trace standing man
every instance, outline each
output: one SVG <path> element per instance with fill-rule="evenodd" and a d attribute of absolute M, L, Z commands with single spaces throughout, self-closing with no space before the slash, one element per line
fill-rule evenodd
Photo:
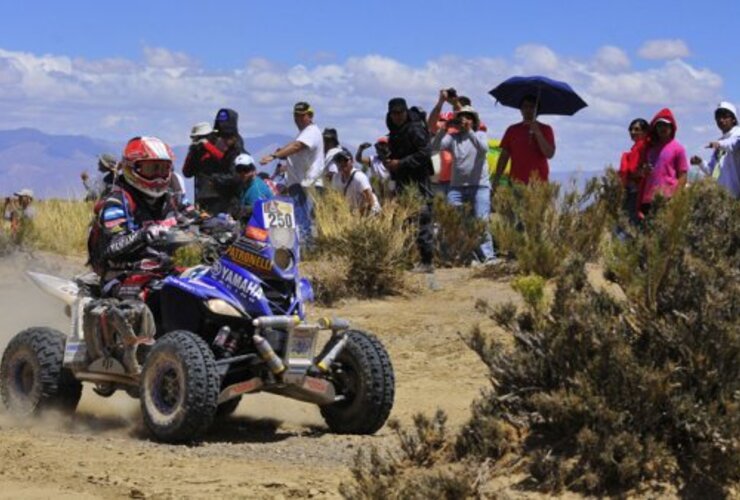
<path fill-rule="evenodd" d="M 433 250 L 432 195 L 429 176 L 433 174 L 430 139 L 423 114 L 415 108 L 409 109 L 404 98 L 397 97 L 389 100 L 386 121 L 389 131 L 389 155 L 384 164 L 396 186 L 397 191 L 401 193 L 409 189 L 418 191 L 424 199 L 419 215 L 417 241 L 421 262 L 415 269 L 418 272 L 433 273 Z"/>
<path fill-rule="evenodd" d="M 322 134 L 318 126 L 313 123 L 314 112 L 311 106 L 306 102 L 299 102 L 294 105 L 293 116 L 299 133 L 295 140 L 277 150 L 272 154 L 262 158 L 259 164 L 264 165 L 274 160 L 287 160 L 287 193 L 294 200 L 296 217 L 300 232 L 301 241 L 306 245 L 310 246 L 312 239 L 312 201 L 306 189 L 313 186 L 322 187 L 321 177 L 324 167 L 324 151 Z"/>
<path fill-rule="evenodd" d="M 470 203 L 474 209 L 475 216 L 484 223 L 485 228 L 484 241 L 479 247 L 478 254 L 479 261 L 485 265 L 496 262 L 492 238 L 489 229 L 491 201 L 490 192 L 490 183 L 487 166 L 488 140 L 485 132 L 479 130 L 480 123 L 478 114 L 472 106 L 463 106 L 454 113 L 460 129 L 455 132 L 448 132 L 441 141 L 440 150 L 449 152 L 453 158 L 450 186 L 447 195 L 447 201 L 451 206 L 461 207 L 466 203 Z"/>
<path fill-rule="evenodd" d="M 547 182 L 549 177 L 549 167 L 548 160 L 554 156 L 555 150 L 555 143 L 553 131 L 550 126 L 537 121 L 536 97 L 531 95 L 523 98 L 520 104 L 521 122 L 508 127 L 501 142 L 501 152 L 498 160 L 493 183 L 496 187 L 510 157 L 511 165 L 510 180 L 528 184 L 534 175 L 541 180 Z"/>
<path fill-rule="evenodd" d="M 738 126 L 737 112 L 735 106 L 729 102 L 724 101 L 720 103 L 715 111 L 715 122 L 723 135 L 717 140 L 709 143 L 706 147 L 713 150 L 711 158 L 707 166 L 699 156 L 693 156 L 690 161 L 692 165 L 698 165 L 716 179 L 720 185 L 727 189 L 736 199 L 740 199 L 740 126 Z"/>

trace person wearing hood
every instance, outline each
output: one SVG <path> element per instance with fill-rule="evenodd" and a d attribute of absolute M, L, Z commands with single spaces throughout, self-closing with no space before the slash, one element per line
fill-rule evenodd
<path fill-rule="evenodd" d="M 729 102 L 723 101 L 717 107 L 715 111 L 715 121 L 722 134 L 718 140 L 710 142 L 706 147 L 713 150 L 711 158 L 707 165 L 699 156 L 692 156 L 691 164 L 696 165 L 713 177 L 737 199 L 740 199 L 740 126 L 738 126 L 737 111 L 734 105 Z"/>
<path fill-rule="evenodd" d="M 631 150 L 623 152 L 620 162 L 619 174 L 624 190 L 623 210 L 628 216 L 630 223 L 635 225 L 639 224 L 638 212 L 639 208 L 638 203 L 639 188 L 642 183 L 642 179 L 644 172 L 642 166 L 645 161 L 645 157 L 649 144 L 648 139 L 649 125 L 646 119 L 640 118 L 635 118 L 629 123 L 628 132 L 633 143 Z"/>
<path fill-rule="evenodd" d="M 195 201 L 199 208 L 213 215 L 226 212 L 234 217 L 238 216 L 240 203 L 241 181 L 234 169 L 234 161 L 237 156 L 245 152 L 243 140 L 238 132 L 238 113 L 231 109 L 225 108 L 218 111 L 212 128 L 206 122 L 195 125 L 191 133 L 192 142 L 182 170 L 185 177 L 195 177 Z"/>
<path fill-rule="evenodd" d="M 447 194 L 447 200 L 450 205 L 460 207 L 467 203 L 473 206 L 476 218 L 483 222 L 485 228 L 484 239 L 478 250 L 477 255 L 480 263 L 489 264 L 496 262 L 492 238 L 488 226 L 490 221 L 491 201 L 491 191 L 487 165 L 488 140 L 485 132 L 479 130 L 480 121 L 476 110 L 471 106 L 463 106 L 455 111 L 455 118 L 459 125 L 459 129 L 454 132 L 448 132 L 441 141 L 440 146 L 441 151 L 448 151 L 454 157 L 449 190 Z"/>
<path fill-rule="evenodd" d="M 396 186 L 396 190 L 401 193 L 409 189 L 416 190 L 424 199 L 419 215 L 417 241 L 421 262 L 415 271 L 433 273 L 433 251 L 434 243 L 432 213 L 432 197 L 430 177 L 433 173 L 430 138 L 423 114 L 416 108 L 409 108 L 405 99 L 397 97 L 389 100 L 386 121 L 388 129 L 389 156 L 383 162 Z"/>
<path fill-rule="evenodd" d="M 640 205 L 643 216 L 649 213 L 656 194 L 669 199 L 679 188 L 685 184 L 689 167 L 684 146 L 679 143 L 675 138 L 677 130 L 677 123 L 670 109 L 664 108 L 655 115 L 650 126 L 650 146 L 647 151 L 646 157 L 649 170 L 646 174 L 640 196 Z"/>

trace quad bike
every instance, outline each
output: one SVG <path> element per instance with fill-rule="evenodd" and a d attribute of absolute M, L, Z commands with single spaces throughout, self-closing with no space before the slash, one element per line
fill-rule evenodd
<path fill-rule="evenodd" d="M 73 413 L 81 396 L 82 382 L 94 383 L 94 392 L 106 398 L 120 389 L 139 399 L 145 424 L 156 439 L 166 442 L 189 442 L 202 437 L 217 416 L 234 411 L 242 395 L 264 391 L 318 405 L 328 428 L 335 433 L 372 434 L 383 426 L 392 408 L 395 389 L 394 373 L 388 354 L 376 336 L 350 328 L 348 322 L 337 318 L 306 322 L 304 304 L 314 298 L 310 283 L 297 272 L 300 252 L 292 202 L 280 198 L 256 203 L 248 225 L 227 243 L 221 240 L 219 250 L 211 262 L 186 269 L 164 268 L 146 261 L 120 283 L 115 297 L 108 296 L 91 273 L 71 281 L 36 273 L 28 273 L 37 286 L 64 301 L 72 321 L 69 335 L 44 327 L 29 328 L 16 335 L 7 346 L 0 365 L 0 397 L 10 412 L 29 416 L 52 408 Z M 174 240 L 188 240 L 180 234 Z"/>

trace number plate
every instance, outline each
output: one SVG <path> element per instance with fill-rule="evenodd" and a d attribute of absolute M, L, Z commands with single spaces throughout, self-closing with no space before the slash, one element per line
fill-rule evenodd
<path fill-rule="evenodd" d="M 291 359 L 313 359 L 314 351 L 314 347 L 316 332 L 312 331 L 303 331 L 297 330 L 292 333 L 289 343 L 288 356 Z"/>
<path fill-rule="evenodd" d="M 295 229 L 295 222 L 294 209 L 293 204 L 278 200 L 271 200 L 263 204 L 263 216 L 265 224 L 268 229 L 275 229 L 280 228 Z"/>

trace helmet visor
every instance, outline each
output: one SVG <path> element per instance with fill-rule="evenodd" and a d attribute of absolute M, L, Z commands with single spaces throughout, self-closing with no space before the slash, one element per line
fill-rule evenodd
<path fill-rule="evenodd" d="M 170 175 L 172 166 L 170 161 L 166 160 L 141 160 L 135 164 L 135 170 L 138 175 L 146 179 L 160 179 L 168 178 Z"/>

